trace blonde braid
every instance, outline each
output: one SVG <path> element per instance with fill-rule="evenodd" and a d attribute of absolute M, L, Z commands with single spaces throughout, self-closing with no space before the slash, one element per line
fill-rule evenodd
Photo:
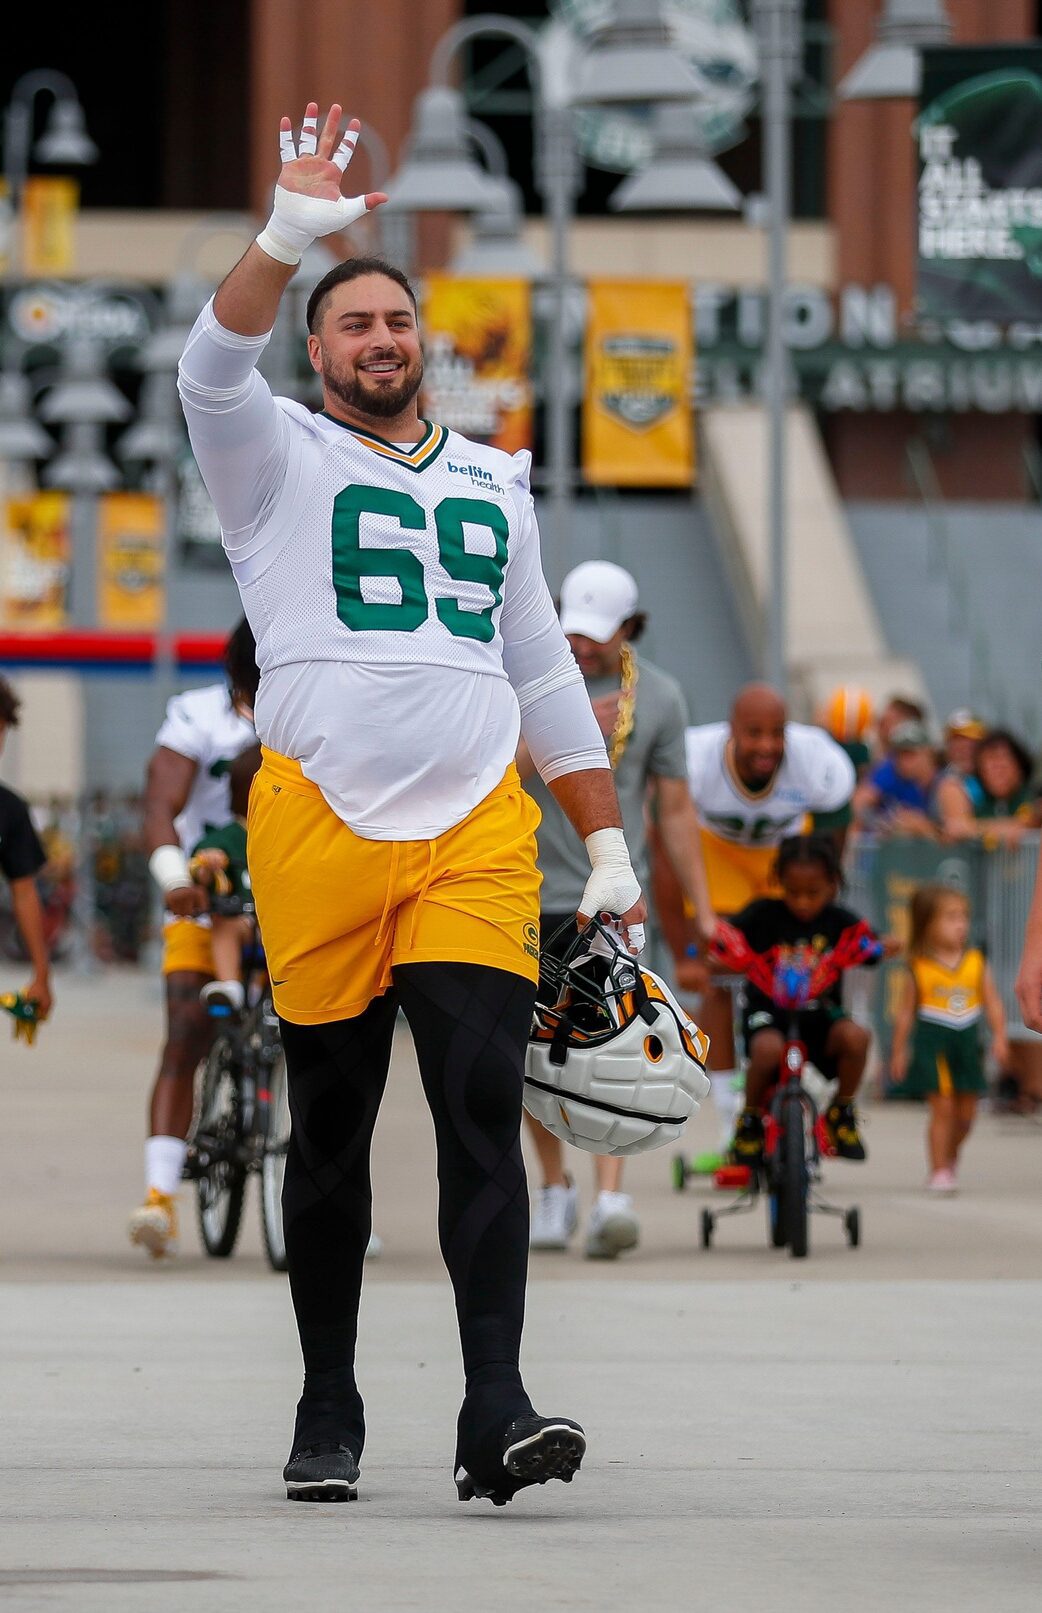
<path fill-rule="evenodd" d="M 636 658 L 629 642 L 624 642 L 620 649 L 621 675 L 621 688 L 618 711 L 608 747 L 610 765 L 614 771 L 620 762 L 633 731 L 634 723 L 636 694 L 639 677 L 639 671 Z"/>

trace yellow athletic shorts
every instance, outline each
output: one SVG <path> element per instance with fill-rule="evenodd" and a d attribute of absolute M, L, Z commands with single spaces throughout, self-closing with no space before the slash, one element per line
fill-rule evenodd
<path fill-rule="evenodd" d="M 511 763 L 499 785 L 458 825 L 432 840 L 392 842 L 360 838 L 331 810 L 317 786 L 304 777 L 298 763 L 265 749 L 251 789 L 248 822 L 249 869 L 277 1012 L 291 1023 L 317 1024 L 356 1016 L 390 986 L 392 967 L 409 962 L 463 962 L 487 965 L 536 981 L 538 977 L 539 893 L 535 832 L 541 816 Z"/>
<path fill-rule="evenodd" d="M 210 926 L 191 919 L 179 918 L 165 924 L 163 930 L 163 952 L 162 971 L 164 975 L 180 971 L 189 971 L 214 976 L 214 967 Z"/>
<path fill-rule="evenodd" d="M 701 837 L 711 905 L 718 914 L 735 914 L 757 898 L 780 895 L 780 889 L 771 876 L 777 850 L 775 846 L 758 847 L 733 844 L 702 828 Z"/>

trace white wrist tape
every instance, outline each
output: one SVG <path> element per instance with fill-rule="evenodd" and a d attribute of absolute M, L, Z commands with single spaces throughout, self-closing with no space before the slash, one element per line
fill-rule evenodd
<path fill-rule="evenodd" d="M 366 212 L 365 197 L 342 197 L 334 201 L 289 191 L 280 185 L 275 185 L 273 213 L 257 239 L 257 245 L 270 257 L 288 265 L 298 265 L 305 250 L 317 239 L 344 229 Z"/>
<path fill-rule="evenodd" d="M 585 844 L 593 868 L 583 894 L 579 910 L 588 917 L 598 916 L 602 911 L 618 916 L 635 905 L 642 894 L 633 870 L 622 829 L 606 828 L 594 832 L 585 838 Z"/>
<path fill-rule="evenodd" d="M 193 882 L 189 871 L 187 859 L 183 850 L 179 846 L 166 845 L 156 848 L 150 856 L 149 865 L 150 873 L 165 895 L 176 889 L 191 886 Z"/>

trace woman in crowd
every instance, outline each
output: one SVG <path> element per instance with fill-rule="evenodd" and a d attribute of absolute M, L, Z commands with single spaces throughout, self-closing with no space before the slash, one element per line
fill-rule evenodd
<path fill-rule="evenodd" d="M 1030 754 L 1016 736 L 1004 729 L 992 729 L 978 742 L 975 761 L 976 788 L 972 789 L 950 770 L 940 782 L 936 794 L 936 810 L 943 838 L 950 840 L 978 839 L 989 848 L 1018 844 L 1026 831 L 1042 824 L 1042 804 L 1032 784 L 1033 764 Z"/>

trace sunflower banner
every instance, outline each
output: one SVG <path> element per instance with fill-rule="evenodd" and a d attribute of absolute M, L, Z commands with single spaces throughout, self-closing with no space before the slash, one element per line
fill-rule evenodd
<path fill-rule="evenodd" d="M 9 629 L 50 630 L 66 626 L 71 557 L 69 525 L 70 501 L 66 493 L 47 491 L 6 499 L 3 508 L 3 521 L 0 530 L 0 624 Z"/>
<path fill-rule="evenodd" d="M 693 420 L 691 404 L 694 352 L 689 289 L 683 282 L 595 280 L 588 284 L 589 304 L 585 353 L 585 391 L 582 426 L 582 457 L 584 480 L 593 485 L 657 487 L 690 487 L 695 473 Z"/>
<path fill-rule="evenodd" d="M 433 274 L 426 277 L 424 292 L 425 356 L 423 411 L 431 420 L 510 453 L 532 447 L 531 326 L 530 287 L 521 279 L 484 279 Z"/>

